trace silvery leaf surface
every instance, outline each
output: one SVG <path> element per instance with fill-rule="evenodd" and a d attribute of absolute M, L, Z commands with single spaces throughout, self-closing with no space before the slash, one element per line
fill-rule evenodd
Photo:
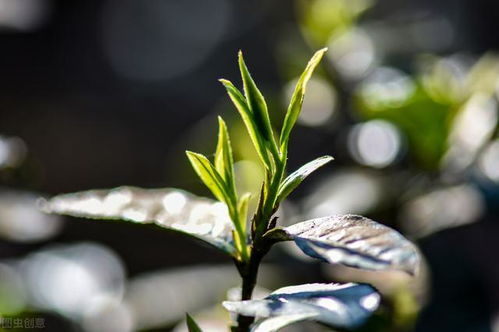
<path fill-rule="evenodd" d="M 157 189 L 145 189 L 124 186 L 113 189 L 91 190 L 68 194 L 59 195 L 47 200 L 41 199 L 40 206 L 45 212 L 86 218 L 99 219 L 124 220 L 139 223 L 152 223 L 161 227 L 178 231 L 189 234 L 207 242 L 224 251 L 230 253 L 234 252 L 231 232 L 233 228 L 225 204 L 209 199 L 196 196 L 181 190 L 171 188 Z"/>
<path fill-rule="evenodd" d="M 313 320 L 337 328 L 354 328 L 362 324 L 379 306 L 380 296 L 373 287 L 366 284 L 324 284 L 316 283 L 285 287 L 277 290 L 261 300 L 235 301 L 227 301 L 223 303 L 226 309 L 235 313 L 264 319 L 253 325 L 253 331 L 265 332 L 274 331 L 285 326 L 301 320 Z"/>
<path fill-rule="evenodd" d="M 304 253 L 310 256 L 332 263 L 342 264 L 347 266 L 371 270 L 401 270 L 413 275 L 417 272 L 419 265 L 419 255 L 415 246 L 395 230 L 364 217 L 356 215 L 338 215 L 304 221 L 283 229 L 283 231 L 288 238 L 293 240 Z"/>
<path fill-rule="evenodd" d="M 253 325 L 250 332 L 271 332 L 278 331 L 283 328 L 294 323 L 313 318 L 316 314 L 307 313 L 309 314 L 296 314 L 279 316 L 263 319 L 260 320 Z"/>

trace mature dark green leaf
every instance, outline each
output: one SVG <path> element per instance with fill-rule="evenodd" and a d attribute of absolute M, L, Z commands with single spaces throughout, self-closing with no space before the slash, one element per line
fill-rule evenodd
<path fill-rule="evenodd" d="M 189 332 L 202 332 L 201 328 L 198 325 L 192 317 L 187 313 L 186 314 L 186 322 L 188 329 Z"/>
<path fill-rule="evenodd" d="M 380 297 L 373 287 L 365 284 L 350 284 L 309 284 L 285 287 L 275 291 L 265 298 L 260 300 L 237 301 L 233 302 L 227 301 L 223 304 L 229 311 L 248 316 L 261 318 L 280 317 L 281 319 L 266 322 L 260 322 L 253 326 L 253 330 L 262 332 L 272 331 L 300 320 L 313 320 L 337 328 L 353 328 L 362 324 L 379 306 Z"/>
<path fill-rule="evenodd" d="M 364 217 L 356 215 L 338 215 L 304 221 L 283 229 L 281 233 L 294 241 L 307 255 L 324 260 L 331 263 L 336 263 L 354 267 L 372 270 L 386 270 L 390 269 L 401 270 L 414 275 L 419 268 L 419 255 L 414 245 L 395 230 Z"/>
<path fill-rule="evenodd" d="M 41 200 L 40 205 L 44 212 L 96 219 L 125 220 L 140 223 L 153 223 L 165 228 L 183 232 L 203 240 L 224 251 L 233 254 L 234 250 L 231 240 L 232 223 L 229 217 L 225 204 L 205 198 L 198 197 L 181 190 L 169 188 L 161 189 L 144 189 L 132 187 L 121 187 L 109 190 L 92 190 L 56 196 L 48 200 Z"/>
<path fill-rule="evenodd" d="M 185 151 L 191 164 L 197 174 L 203 182 L 210 190 L 217 199 L 224 202 L 228 201 L 227 193 L 225 189 L 224 182 L 220 175 L 216 169 L 210 161 L 202 154 L 196 153 L 189 151 Z"/>
<path fill-rule="evenodd" d="M 253 119 L 259 133 L 266 143 L 268 148 L 274 148 L 277 152 L 277 145 L 276 145 L 266 103 L 264 97 L 254 82 L 244 61 L 243 55 L 240 50 L 238 55 L 239 61 L 239 66 L 243 83 L 244 90 L 247 104 L 251 111 Z"/>
<path fill-rule="evenodd" d="M 284 180 L 279 189 L 277 202 L 281 202 L 285 198 L 295 189 L 296 189 L 303 180 L 309 175 L 313 172 L 333 159 L 333 157 L 329 156 L 323 156 L 312 161 L 299 168 L 299 169 L 291 174 Z"/>
<path fill-rule="evenodd" d="M 271 165 L 270 157 L 269 157 L 265 142 L 262 136 L 259 134 L 258 127 L 254 120 L 251 110 L 247 104 L 245 98 L 239 90 L 229 81 L 224 79 L 219 79 L 226 89 L 229 96 L 236 107 L 247 129 L 249 135 L 252 141 L 258 155 L 265 166 L 270 169 Z"/>
<path fill-rule="evenodd" d="M 307 84 L 313 72 L 321 60 L 324 54 L 327 50 L 327 48 L 323 48 L 315 53 L 307 65 L 304 71 L 300 77 L 297 83 L 288 108 L 280 135 L 281 153 L 285 153 L 286 152 L 290 134 L 293 127 L 301 111 Z"/>

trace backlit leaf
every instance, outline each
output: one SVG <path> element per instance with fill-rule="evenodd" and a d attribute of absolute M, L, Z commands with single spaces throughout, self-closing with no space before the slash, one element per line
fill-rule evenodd
<path fill-rule="evenodd" d="M 161 227 L 186 233 L 205 241 L 222 250 L 232 254 L 234 251 L 231 233 L 233 228 L 225 204 L 208 199 L 195 196 L 184 191 L 170 188 L 160 189 L 144 189 L 132 187 L 121 187 L 109 190 L 92 190 L 56 196 L 48 200 L 40 200 L 40 206 L 45 212 L 86 218 L 99 219 L 125 220 L 140 223 L 154 223 Z"/>
<path fill-rule="evenodd" d="M 275 148 L 277 150 L 272 128 L 269 117 L 267 105 L 263 96 L 253 80 L 245 63 L 242 52 L 240 50 L 238 55 L 239 61 L 239 66 L 243 83 L 246 101 L 251 111 L 253 120 L 257 127 L 258 132 L 263 138 L 269 149 Z"/>
<path fill-rule="evenodd" d="M 253 326 L 253 331 L 265 332 L 273 331 L 300 320 L 313 320 L 337 328 L 353 328 L 360 325 L 378 308 L 380 297 L 373 287 L 365 284 L 307 284 L 295 286 L 284 287 L 273 292 L 268 296 L 261 300 L 235 301 L 227 301 L 223 303 L 224 307 L 232 312 L 248 316 L 263 318 L 268 318 L 272 317 L 272 321 L 260 321 Z M 275 316 L 281 318 L 276 320 Z"/>
<path fill-rule="evenodd" d="M 287 145 L 291 131 L 295 124 L 301 111 L 307 84 L 313 72 L 321 60 L 324 54 L 327 50 L 327 48 L 323 48 L 315 53 L 307 65 L 304 71 L 300 77 L 297 83 L 290 102 L 285 118 L 281 132 L 280 138 L 281 152 L 284 153 L 287 151 Z"/>
<path fill-rule="evenodd" d="M 238 206 L 238 211 L 241 223 L 243 223 L 244 227 L 245 230 L 246 228 L 246 223 L 248 214 L 248 210 L 249 202 L 251 198 L 251 194 L 249 193 L 245 193 L 247 194 L 242 195 L 239 201 Z"/>
<path fill-rule="evenodd" d="M 336 263 L 359 268 L 373 270 L 387 270 L 392 269 L 404 271 L 410 274 L 415 274 L 419 266 L 419 255 L 414 245 L 395 230 L 364 217 L 355 215 L 338 215 L 304 221 L 283 229 L 283 233 L 293 240 L 303 252 L 310 256 L 332 263 Z"/>
<path fill-rule="evenodd" d="M 226 124 L 221 117 L 218 117 L 219 126 L 218 141 L 215 156 L 215 167 L 220 175 L 224 180 L 228 187 L 234 189 L 234 182 L 233 159 L 229 136 Z"/>
<path fill-rule="evenodd" d="M 223 202 L 227 202 L 227 194 L 224 187 L 224 182 L 211 162 L 202 154 L 196 153 L 189 151 L 185 151 L 191 164 L 197 174 L 203 182 L 210 190 L 217 199 Z"/>
<path fill-rule="evenodd" d="M 242 94 L 230 81 L 223 79 L 218 80 L 223 84 L 226 89 L 229 96 L 236 107 L 247 129 L 249 135 L 252 141 L 257 153 L 260 158 L 262 162 L 267 168 L 271 168 L 271 163 L 266 146 L 265 142 L 263 138 L 259 133 L 258 127 L 253 118 L 252 112 L 248 105 L 247 105 L 245 97 Z"/>
<path fill-rule="evenodd" d="M 278 196 L 278 202 L 282 201 L 285 198 L 295 189 L 296 189 L 303 180 L 309 175 L 313 172 L 333 159 L 331 156 L 323 156 L 312 161 L 299 168 L 299 169 L 291 174 L 284 180 L 279 189 Z"/>

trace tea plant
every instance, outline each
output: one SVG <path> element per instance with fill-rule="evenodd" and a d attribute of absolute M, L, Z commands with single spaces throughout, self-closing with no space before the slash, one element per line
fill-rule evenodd
<path fill-rule="evenodd" d="M 239 64 L 243 85 L 243 93 L 227 80 L 220 80 L 240 115 L 263 166 L 265 175 L 255 212 L 248 223 L 249 194 L 237 195 L 234 172 L 234 163 L 229 135 L 225 122 L 219 117 L 218 141 L 213 163 L 203 154 L 187 151 L 187 155 L 195 171 L 217 200 L 201 198 L 177 189 L 143 189 L 131 187 L 122 187 L 110 190 L 94 190 L 57 196 L 43 203 L 43 208 L 48 212 L 82 217 L 125 220 L 143 223 L 152 223 L 197 237 L 231 256 L 242 279 L 241 301 L 227 301 L 222 304 L 231 312 L 238 315 L 232 326 L 232 331 L 273 331 L 297 321 L 312 320 L 332 327 L 346 329 L 353 328 L 363 323 L 379 305 L 379 295 L 373 287 L 365 284 L 309 284 L 285 287 L 274 291 L 264 299 L 253 300 L 252 295 L 261 261 L 275 243 L 282 241 L 293 241 L 305 254 L 330 263 L 371 270 L 397 269 L 412 274 L 416 272 L 419 259 L 415 247 L 396 231 L 361 216 L 351 215 L 331 216 L 301 222 L 285 228 L 279 227 L 276 212 L 280 204 L 311 173 L 333 159 L 329 156 L 323 156 L 306 164 L 291 174 L 286 175 L 289 138 L 301 110 L 307 83 L 327 49 L 321 49 L 312 57 L 296 85 L 279 136 L 274 133 L 265 100 L 252 78 L 240 51 Z M 201 330 L 188 315 L 188 326 L 191 331 Z"/>

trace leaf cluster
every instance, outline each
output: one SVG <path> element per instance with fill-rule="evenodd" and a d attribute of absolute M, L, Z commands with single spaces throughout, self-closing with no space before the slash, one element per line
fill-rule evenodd
<path fill-rule="evenodd" d="M 307 84 L 314 70 L 319 63 L 327 49 L 322 49 L 315 53 L 305 69 L 297 83 L 293 94 L 279 135 L 275 134 L 271 123 L 267 104 L 264 97 L 252 77 L 245 62 L 241 50 L 238 55 L 238 60 L 243 86 L 243 91 L 238 90 L 233 83 L 225 79 L 220 79 L 243 121 L 260 160 L 265 170 L 265 178 L 259 199 L 259 205 L 251 223 L 251 239 L 246 239 L 246 218 L 249 195 L 244 195 L 239 199 L 236 193 L 233 166 L 233 157 L 227 128 L 223 120 L 219 116 L 219 133 L 214 165 L 203 155 L 189 151 L 187 153 L 194 170 L 216 198 L 226 204 L 235 228 L 235 235 L 234 240 L 239 260 L 243 261 L 249 259 L 249 250 L 245 240 L 258 241 L 263 234 L 272 228 L 271 218 L 277 209 L 280 202 L 284 199 L 311 173 L 331 160 L 331 156 L 324 156 L 305 165 L 285 178 L 290 135 L 300 113 L 304 98 Z"/>
<path fill-rule="evenodd" d="M 92 190 L 56 196 L 49 200 L 40 200 L 40 207 L 47 212 L 88 218 L 119 219 L 142 223 L 153 223 L 165 228 L 188 234 L 204 241 L 229 254 L 234 258 L 242 279 L 242 301 L 224 303 L 225 307 L 238 315 L 238 326 L 234 327 L 235 331 L 249 331 L 251 325 L 253 331 L 273 331 L 297 321 L 308 319 L 337 328 L 355 328 L 374 312 L 379 304 L 379 295 L 372 286 L 351 284 L 311 284 L 281 288 L 262 300 L 251 300 L 261 260 L 274 243 L 292 240 L 305 254 L 329 263 L 370 270 L 384 270 L 393 269 L 415 274 L 419 265 L 419 256 L 415 247 L 398 232 L 364 217 L 354 215 L 332 216 L 304 221 L 285 228 L 278 227 L 274 215 L 281 202 L 298 187 L 303 180 L 314 171 L 333 159 L 329 156 L 323 156 L 308 163 L 286 176 L 289 139 L 302 107 L 308 81 L 326 51 L 322 49 L 315 53 L 297 83 L 279 133 L 274 132 L 265 99 L 252 78 L 240 51 L 239 64 L 244 91 L 239 90 L 228 80 L 221 80 L 243 121 L 264 169 L 265 175 L 256 210 L 251 219 L 251 225 L 247 228 L 249 194 L 238 195 L 234 172 L 234 161 L 228 129 L 223 119 L 219 117 L 218 141 L 213 162 L 200 153 L 186 151 L 195 172 L 218 201 L 201 198 L 174 188 L 148 189 L 121 187 L 110 190 Z M 187 316 L 189 331 L 201 331 L 191 317 Z M 254 317 L 262 317 L 260 321 L 253 324 Z"/>

